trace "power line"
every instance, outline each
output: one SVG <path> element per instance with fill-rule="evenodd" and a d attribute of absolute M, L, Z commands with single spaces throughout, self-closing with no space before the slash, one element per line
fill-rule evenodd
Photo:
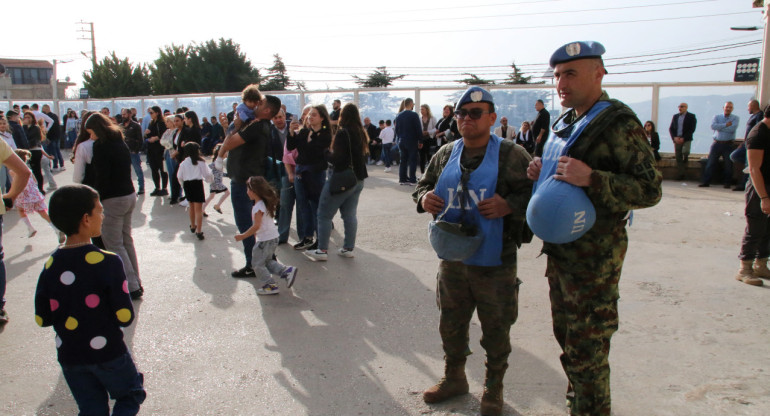
<path fill-rule="evenodd" d="M 482 32 L 491 31 L 523 30 L 536 29 L 543 29 L 542 25 L 526 26 L 504 27 L 490 28 L 468 29 L 455 29 L 439 30 L 421 31 L 399 32 L 377 33 L 357 33 L 355 37 L 374 37 L 385 36 L 390 37 L 398 35 L 426 35 L 448 33 Z M 549 28 L 562 27 L 568 27 L 591 26 L 615 24 L 641 23 L 661 21 L 681 20 L 714 17 L 720 17 L 747 14 L 754 14 L 756 11 L 725 13 L 691 16 L 686 16 L 662 18 L 644 19 L 616 21 L 581 23 L 553 24 L 548 25 Z M 333 35 L 324 35 L 316 36 L 316 38 L 322 38 L 339 37 L 335 34 Z"/>
<path fill-rule="evenodd" d="M 615 75 L 630 74 L 642 73 L 657 72 L 668 71 L 694 68 L 712 66 L 727 64 L 733 64 L 735 63 L 734 59 L 729 61 L 726 61 L 714 63 L 679 67 L 648 70 L 633 71 L 623 72 L 614 72 L 611 74 Z"/>
<path fill-rule="evenodd" d="M 568 1 L 566 0 L 532 0 L 528 1 L 512 2 L 489 4 L 476 4 L 465 6 L 454 6 L 442 7 L 438 10 L 450 10 L 467 9 L 471 8 L 474 9 L 490 7 L 498 7 L 513 6 L 531 4 L 551 3 L 555 2 Z M 427 11 L 430 12 L 436 12 L 437 8 L 423 8 L 421 9 L 412 9 L 384 10 L 376 12 L 379 14 L 402 14 L 406 13 Z M 366 14 L 360 13 L 354 13 L 340 16 L 360 16 Z"/>
<path fill-rule="evenodd" d="M 439 21 L 447 21 L 511 17 L 533 16 L 544 15 L 568 14 L 591 12 L 598 12 L 618 10 L 673 6 L 701 3 L 715 2 L 719 0 L 693 0 L 679 2 L 642 5 L 626 6 L 571 10 L 552 10 L 541 12 L 530 12 L 510 14 L 501 14 L 477 16 L 468 16 L 418 19 L 404 19 L 378 22 L 378 25 L 396 24 L 403 23 L 419 23 Z M 347 27 L 364 26 L 368 26 L 371 24 L 363 22 L 361 23 L 355 23 L 346 25 Z"/>
<path fill-rule="evenodd" d="M 700 51 L 705 49 L 728 48 L 736 48 L 761 44 L 762 40 L 750 41 L 716 45 L 706 48 L 699 48 L 687 49 L 669 52 L 662 52 L 634 55 L 612 58 L 605 58 L 604 61 L 628 59 L 643 57 L 649 57 L 687 52 L 691 52 Z M 391 66 L 385 67 L 389 70 L 399 72 L 403 70 L 447 70 L 456 69 L 461 71 L 468 70 L 482 69 L 503 68 L 511 68 L 511 65 L 483 65 L 479 66 Z M 312 68 L 327 69 L 354 70 L 358 69 L 371 70 L 379 66 L 333 66 L 311 65 L 300 65 L 286 64 L 286 68 Z M 544 63 L 520 64 L 515 65 L 520 68 L 530 66 L 536 66 L 541 67 L 549 65 L 545 62 Z M 291 70 L 297 72 L 301 72 L 298 70 Z"/>

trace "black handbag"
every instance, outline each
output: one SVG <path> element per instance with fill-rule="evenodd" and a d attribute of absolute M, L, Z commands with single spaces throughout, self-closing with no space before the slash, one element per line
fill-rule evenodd
<path fill-rule="evenodd" d="M 345 170 L 337 172 L 332 172 L 329 182 L 329 189 L 331 194 L 333 195 L 342 193 L 351 189 L 357 184 L 358 180 L 353 169 L 352 162 L 352 141 L 346 129 L 342 129 L 348 137 L 349 143 L 350 160 L 349 165 Z"/>

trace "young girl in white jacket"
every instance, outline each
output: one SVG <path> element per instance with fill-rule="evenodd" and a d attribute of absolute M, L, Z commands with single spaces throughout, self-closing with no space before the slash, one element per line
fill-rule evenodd
<path fill-rule="evenodd" d="M 194 142 L 189 142 L 182 147 L 186 157 L 179 166 L 177 174 L 177 178 L 182 184 L 186 198 L 189 204 L 190 231 L 196 234 L 199 240 L 204 240 L 204 235 L 201 229 L 202 225 L 203 212 L 202 207 L 205 200 L 205 194 L 203 181 L 211 183 L 213 179 L 212 173 L 200 155 L 200 146 Z"/>

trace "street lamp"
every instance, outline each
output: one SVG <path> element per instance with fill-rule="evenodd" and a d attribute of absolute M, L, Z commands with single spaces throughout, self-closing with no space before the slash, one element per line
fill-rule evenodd
<path fill-rule="evenodd" d="M 72 59 L 65 60 L 61 60 L 53 59 L 53 71 L 51 79 L 52 87 L 53 87 L 52 92 L 52 98 L 55 103 L 58 99 L 58 89 L 57 68 L 57 64 L 63 64 L 73 62 Z"/>

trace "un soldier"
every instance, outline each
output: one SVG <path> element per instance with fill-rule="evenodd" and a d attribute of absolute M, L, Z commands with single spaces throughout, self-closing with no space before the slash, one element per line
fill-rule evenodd
<path fill-rule="evenodd" d="M 610 370 L 608 360 L 611 336 L 618 328 L 618 283 L 627 247 L 626 218 L 630 210 L 652 206 L 660 200 L 662 175 L 655 168 L 655 161 L 640 123 L 632 110 L 620 101 L 610 99 L 602 89 L 601 81 L 606 73 L 601 56 L 606 49 L 598 42 L 573 42 L 556 50 L 550 60 L 562 106 L 569 109 L 555 122 L 544 152 L 544 159 L 536 158 L 529 164 L 528 177 L 537 180 L 542 169 L 545 175 L 549 166 L 555 168 L 555 178 L 582 188 L 595 207 L 596 221 L 593 227 L 579 239 L 565 244 L 544 244 L 543 251 L 548 256 L 546 275 L 549 282 L 554 334 L 563 352 L 560 358 L 568 379 L 567 402 L 572 415 L 610 415 Z M 559 151 L 551 146 L 564 146 L 571 142 L 567 155 L 559 156 Z"/>
<path fill-rule="evenodd" d="M 495 416 L 502 412 L 503 402 L 502 391 L 508 356 L 511 351 L 510 328 L 517 318 L 518 308 L 517 304 L 519 280 L 516 274 L 516 250 L 520 243 L 526 208 L 531 193 L 532 183 L 527 177 L 526 171 L 531 158 L 523 148 L 489 133 L 497 118 L 491 93 L 479 87 L 471 87 L 460 97 L 455 114 L 462 139 L 443 146 L 432 159 L 425 174 L 418 184 L 413 195 L 418 212 L 428 212 L 435 215 L 446 211 L 446 219 L 457 218 L 462 201 L 466 201 L 464 218 L 479 227 L 485 237 L 481 247 L 469 258 L 461 262 L 441 260 L 437 277 L 437 301 L 440 311 L 440 330 L 445 358 L 445 375 L 438 383 L 423 393 L 425 403 L 440 402 L 469 391 L 465 373 L 466 357 L 469 353 L 469 324 L 475 308 L 481 322 L 483 335 L 480 341 L 486 352 L 486 381 L 481 403 L 481 414 Z M 463 192 L 461 182 L 466 182 L 467 195 L 457 195 Z"/>

